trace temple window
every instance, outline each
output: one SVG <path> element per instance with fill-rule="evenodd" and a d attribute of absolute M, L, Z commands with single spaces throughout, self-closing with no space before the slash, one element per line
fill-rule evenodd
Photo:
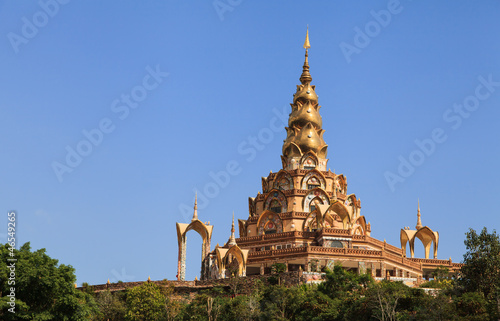
<path fill-rule="evenodd" d="M 304 182 L 302 183 L 302 187 L 303 189 L 306 188 L 310 190 L 312 189 L 319 188 L 323 188 L 325 183 L 323 179 L 317 176 L 312 172 L 313 173 L 306 174 L 308 175 L 304 178 Z"/>
<path fill-rule="evenodd" d="M 276 213 L 281 213 L 282 208 L 280 203 L 276 199 L 271 202 L 270 207 L 271 211 L 272 211 Z"/>
<path fill-rule="evenodd" d="M 335 240 L 331 242 L 330 247 L 335 248 L 342 248 L 344 247 L 341 241 Z"/>
<path fill-rule="evenodd" d="M 284 177 L 280 179 L 278 183 L 278 189 L 281 190 L 288 190 L 293 188 L 293 186 L 291 182 L 288 178 Z"/>
<path fill-rule="evenodd" d="M 316 166 L 316 161 L 311 158 L 307 158 L 303 163 L 303 168 L 307 170 L 311 170 L 315 168 Z"/>
<path fill-rule="evenodd" d="M 320 181 L 317 177 L 313 176 L 307 180 L 307 188 L 310 189 L 314 189 L 320 187 L 321 187 L 321 185 Z"/>
<path fill-rule="evenodd" d="M 258 235 L 272 234 L 277 233 L 282 233 L 282 229 L 283 229 L 281 220 L 279 216 L 279 215 L 273 213 L 269 213 L 265 215 L 267 216 L 262 218 L 259 224 L 258 231 Z"/>

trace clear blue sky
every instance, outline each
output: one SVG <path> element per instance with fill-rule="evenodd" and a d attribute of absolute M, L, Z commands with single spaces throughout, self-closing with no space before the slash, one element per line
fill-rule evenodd
<path fill-rule="evenodd" d="M 46 248 L 49 255 L 75 267 L 78 281 L 96 284 L 118 280 L 175 279 L 177 264 L 177 245 L 175 222 L 189 221 L 196 188 L 206 200 L 200 200 L 199 218 L 215 225 L 212 246 L 228 241 L 232 211 L 240 219 L 248 218 L 248 199 L 261 190 L 261 177 L 281 169 L 280 154 L 286 130 L 272 131 L 277 125 L 284 127 L 277 115 L 288 115 L 303 61 L 303 44 L 307 23 L 310 31 L 310 64 L 323 118 L 330 168 L 348 177 L 348 191 L 361 198 L 362 214 L 372 223 L 372 236 L 398 246 L 401 227 L 415 227 L 418 197 L 420 201 L 423 223 L 440 232 L 439 258 L 460 261 L 465 250 L 463 242 L 468 227 L 500 230 L 500 144 L 500 1 L 383 1 L 281 2 L 233 0 L 210 1 L 73 1 L 55 6 L 52 0 L 38 2 L 0 1 L 0 149 L 0 203 L 2 243 L 6 240 L 8 210 L 18 211 L 18 243 L 31 242 L 33 249 Z M 201 238 L 196 233 L 188 234 L 188 280 L 200 274 Z M 239 164 L 228 182 L 217 182 L 210 173 L 218 173 L 234 162 Z M 400 164 L 411 160 L 415 165 L 413 170 Z M 426 142 L 422 152 L 414 141 Z M 424 255 L 420 243 L 416 255 Z M 71 155 L 78 150 L 85 156 Z"/>

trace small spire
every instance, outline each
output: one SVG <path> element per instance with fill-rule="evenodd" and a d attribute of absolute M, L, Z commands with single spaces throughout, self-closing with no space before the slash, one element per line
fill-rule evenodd
<path fill-rule="evenodd" d="M 228 244 L 229 245 L 231 246 L 236 245 L 235 236 L 234 218 L 234 210 L 233 212 L 232 220 L 231 235 L 229 239 Z"/>
<path fill-rule="evenodd" d="M 148 280 L 146 281 L 150 282 L 151 280 L 150 276 L 148 276 Z"/>
<path fill-rule="evenodd" d="M 307 27 L 306 38 L 303 46 L 304 48 L 305 49 L 311 48 L 310 47 L 310 45 L 308 31 L 308 25 Z"/>
<path fill-rule="evenodd" d="M 198 220 L 197 207 L 197 194 L 196 192 L 195 196 L 194 211 L 192 221 Z"/>
<path fill-rule="evenodd" d="M 107 283 L 109 286 L 110 282 L 109 278 L 108 277 Z"/>
<path fill-rule="evenodd" d="M 424 226 L 422 226 L 420 210 L 419 199 L 418 200 L 418 205 L 417 218 L 417 222 L 416 229 L 418 230 Z"/>
<path fill-rule="evenodd" d="M 309 72 L 308 55 L 308 50 L 310 47 L 309 37 L 308 33 L 308 29 L 307 27 L 306 38 L 303 46 L 305 49 L 305 61 L 303 67 L 303 72 L 299 80 L 300 80 L 302 84 L 309 84 L 312 80 L 312 78 Z"/>
<path fill-rule="evenodd" d="M 77 283 L 76 284 L 75 282 L 74 287 L 77 288 Z"/>

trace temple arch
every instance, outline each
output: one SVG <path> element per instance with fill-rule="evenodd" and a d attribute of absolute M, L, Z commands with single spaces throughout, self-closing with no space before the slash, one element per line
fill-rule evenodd
<path fill-rule="evenodd" d="M 412 240 L 414 245 L 415 238 L 418 238 L 422 243 L 424 247 L 425 251 L 425 258 L 428 259 L 430 255 L 430 249 L 432 242 L 434 245 L 434 251 L 433 256 L 435 260 L 437 257 L 437 252 L 439 236 L 438 232 L 433 232 L 429 227 L 425 226 L 421 228 L 415 233 L 415 234 Z"/>
<path fill-rule="evenodd" d="M 216 255 L 216 260 L 218 268 L 218 277 L 221 278 L 225 278 L 225 273 L 226 275 L 225 269 L 226 271 L 225 261 L 224 259 L 227 253 L 228 249 L 226 248 L 218 247 L 218 245 L 215 249 Z"/>
<path fill-rule="evenodd" d="M 302 156 L 300 161 L 301 167 L 301 169 L 309 170 L 314 169 L 318 166 L 319 162 L 319 160 L 316 154 L 312 151 L 308 151 Z"/>
<path fill-rule="evenodd" d="M 266 198 L 264 209 L 272 211 L 276 213 L 282 213 L 287 212 L 288 208 L 287 207 L 287 201 L 285 196 L 283 192 L 277 189 L 272 189 L 268 194 Z"/>
<path fill-rule="evenodd" d="M 311 203 L 315 200 L 319 201 L 319 203 L 324 205 L 329 204 L 330 204 L 329 197 L 325 190 L 324 190 L 320 188 L 314 188 L 316 189 L 310 191 L 304 198 L 303 204 L 303 208 L 304 212 L 310 212 L 311 210 Z"/>
<path fill-rule="evenodd" d="M 342 174 L 336 177 L 334 181 L 334 191 L 338 193 L 345 194 L 346 194 L 347 190 L 347 182 L 345 176 Z"/>
<path fill-rule="evenodd" d="M 342 202 L 336 201 L 330 206 L 330 210 L 334 212 L 342 219 L 343 227 L 345 230 L 351 222 L 351 216 L 348 210 Z"/>
<path fill-rule="evenodd" d="M 352 233 L 354 235 L 365 235 L 366 227 L 366 221 L 364 216 L 361 216 L 357 218 L 354 223 Z"/>
<path fill-rule="evenodd" d="M 301 189 L 305 190 L 308 189 L 313 189 L 318 187 L 322 189 L 325 189 L 326 185 L 326 180 L 323 174 L 319 171 L 315 169 L 314 169 L 307 173 L 302 180 L 301 185 Z"/>
<path fill-rule="evenodd" d="M 412 230 L 405 229 L 401 229 L 400 237 L 402 252 L 404 257 L 408 256 L 407 255 L 406 247 L 409 242 L 410 245 L 410 257 L 413 258 L 414 256 L 414 241 L 413 241 L 416 231 Z"/>
<path fill-rule="evenodd" d="M 274 189 L 281 190 L 290 190 L 294 188 L 293 184 L 293 180 L 290 174 L 284 170 L 280 170 L 277 174 L 276 178 L 274 182 Z"/>
<path fill-rule="evenodd" d="M 269 210 L 265 210 L 261 215 L 257 223 L 258 235 L 281 233 L 283 232 L 283 222 L 278 214 L 274 212 Z"/>
<path fill-rule="evenodd" d="M 210 251 L 210 245 L 213 226 L 204 224 L 204 223 L 197 219 L 193 218 L 190 224 L 180 223 L 176 223 L 177 234 L 178 240 L 178 267 L 177 280 L 185 280 L 186 262 L 186 235 L 190 230 L 194 230 L 196 232 L 201 236 L 203 244 L 202 245 L 202 265 L 203 261 Z"/>
<path fill-rule="evenodd" d="M 246 274 L 246 264 L 248 252 L 248 250 L 242 250 L 239 246 L 235 245 L 230 247 L 228 251 L 226 253 L 223 260 L 225 263 L 225 267 L 227 268 L 235 261 L 237 262 L 238 270 L 237 276 L 245 276 Z"/>
<path fill-rule="evenodd" d="M 320 210 L 321 209 L 317 208 L 309 214 L 303 224 L 302 230 L 306 232 L 310 231 L 314 231 L 320 228 L 318 226 L 318 221 L 317 217 Z M 324 225 L 322 227 L 328 228 L 332 228 L 333 226 L 333 219 L 331 215 L 323 215 L 320 224 Z"/>

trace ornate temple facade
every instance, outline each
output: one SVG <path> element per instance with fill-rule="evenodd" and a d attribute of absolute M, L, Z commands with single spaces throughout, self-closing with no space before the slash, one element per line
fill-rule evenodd
<path fill-rule="evenodd" d="M 461 266 L 448 260 L 437 260 L 438 233 L 426 226 L 422 226 L 419 206 L 416 231 L 406 227 L 401 230 L 401 248 L 386 243 L 371 237 L 371 225 L 361 213 L 361 202 L 355 194 L 348 192 L 346 176 L 332 172 L 328 169 L 327 146 L 323 138 L 322 119 L 318 99 L 309 69 L 308 52 L 310 46 L 308 33 L 304 44 L 305 60 L 293 100 L 281 156 L 282 169 L 262 178 L 262 191 L 249 199 L 249 215 L 246 220 L 238 219 L 239 238 L 235 238 L 234 214 L 230 239 L 224 246 L 217 246 L 211 251 L 210 243 L 213 227 L 198 220 L 196 202 L 193 218 L 190 224 L 176 223 L 179 245 L 178 280 L 184 280 L 186 259 L 186 233 L 193 229 L 202 236 L 203 242 L 201 279 L 223 278 L 236 274 L 241 276 L 270 273 L 273 263 L 284 263 L 287 271 L 301 271 L 312 276 L 326 267 L 332 268 L 334 264 L 341 264 L 344 268 L 362 273 L 369 272 L 376 278 L 387 278 L 404 281 L 408 284 L 417 284 L 439 266 L 445 266 L 454 274 Z M 425 259 L 414 259 L 414 239 L 422 240 L 425 250 Z M 406 257 L 406 243 L 410 244 L 411 258 Z M 430 249 L 434 243 L 433 259 L 429 259 Z"/>

